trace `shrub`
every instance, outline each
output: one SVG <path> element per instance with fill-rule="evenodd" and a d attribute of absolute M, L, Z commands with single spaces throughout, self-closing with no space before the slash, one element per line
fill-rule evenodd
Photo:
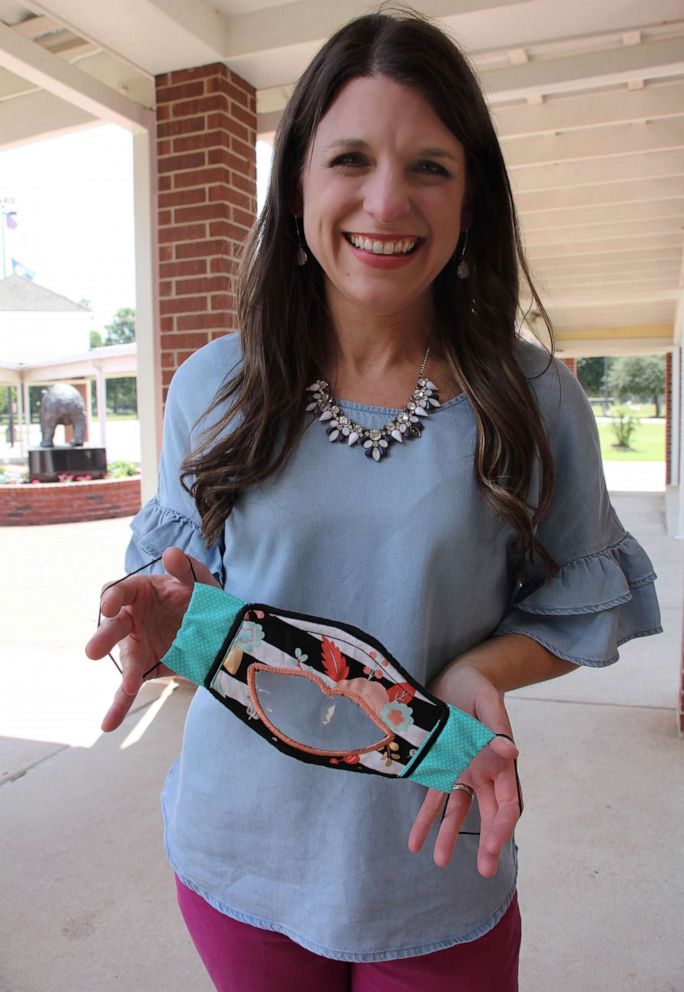
<path fill-rule="evenodd" d="M 113 478 L 121 478 L 135 476 L 139 474 L 139 467 L 134 463 L 129 461 L 119 460 L 108 464 L 108 475 Z"/>
<path fill-rule="evenodd" d="M 612 411 L 612 417 L 611 428 L 616 438 L 616 443 L 612 446 L 624 450 L 630 450 L 632 438 L 636 431 L 640 422 L 631 412 L 627 406 L 617 406 Z"/>

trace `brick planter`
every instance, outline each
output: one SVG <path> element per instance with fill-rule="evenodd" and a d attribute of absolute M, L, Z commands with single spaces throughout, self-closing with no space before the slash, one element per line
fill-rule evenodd
<path fill-rule="evenodd" d="M 0 484 L 0 526 L 23 526 L 105 519 L 135 514 L 141 507 L 140 476 L 120 479 L 104 479 L 80 482 L 37 484 Z"/>

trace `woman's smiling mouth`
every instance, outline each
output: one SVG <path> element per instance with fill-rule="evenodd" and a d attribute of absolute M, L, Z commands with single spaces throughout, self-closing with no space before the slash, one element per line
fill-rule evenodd
<path fill-rule="evenodd" d="M 409 255 L 415 251 L 423 239 L 417 237 L 385 236 L 369 235 L 358 233 L 344 232 L 344 236 L 351 245 L 359 251 L 371 254 L 375 256 L 392 257 Z"/>

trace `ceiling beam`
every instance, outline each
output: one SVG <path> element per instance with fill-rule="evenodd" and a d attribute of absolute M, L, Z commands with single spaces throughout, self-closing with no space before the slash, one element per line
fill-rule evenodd
<path fill-rule="evenodd" d="M 669 259 L 656 258 L 648 259 L 621 256 L 604 258 L 575 256 L 559 260 L 546 262 L 543 257 L 535 259 L 532 265 L 535 274 L 555 279 L 560 278 L 591 277 L 595 275 L 599 278 L 611 278 L 624 275 L 636 280 L 641 274 L 662 276 L 678 282 L 680 262 L 676 255 Z"/>
<path fill-rule="evenodd" d="M 2 150 L 63 134 L 101 123 L 95 117 L 43 90 L 35 91 L 12 100 L 0 102 L 0 133 L 2 137 Z M 36 133 L 39 128 L 39 135 L 37 139 Z"/>
<path fill-rule="evenodd" d="M 607 337 L 607 329 L 586 328 L 587 339 L 566 338 L 565 329 L 558 329 L 556 336 L 556 353 L 568 357 L 616 356 L 621 355 L 665 353 L 672 348 L 672 333 L 656 337 L 646 337 L 642 335 L 642 327 L 630 328 L 638 333 L 633 338 Z M 669 330 L 670 325 L 659 325 Z"/>
<path fill-rule="evenodd" d="M 489 102 L 495 103 L 540 97 L 550 94 L 602 88 L 636 80 L 655 79 L 684 74 L 684 51 L 681 38 L 669 38 L 631 46 L 622 46 L 606 50 L 596 50 L 558 58 L 533 61 L 523 64 L 480 71 L 479 76 Z"/>
<path fill-rule="evenodd" d="M 563 328 L 574 327 L 599 328 L 610 328 L 618 324 L 626 328 L 630 326 L 638 328 L 651 323 L 667 326 L 670 335 L 664 339 L 672 345 L 672 329 L 675 304 L 669 303 L 655 305 L 650 304 L 631 304 L 627 307 L 603 307 L 568 309 L 560 308 L 552 310 L 551 315 L 554 328 L 563 334 Z M 635 334 L 635 351 L 640 351 L 639 344 L 640 334 Z"/>
<path fill-rule="evenodd" d="M 680 292 L 677 288 L 661 290 L 636 290 L 632 291 L 622 290 L 616 292 L 574 293 L 565 297 L 551 293 L 546 293 L 545 302 L 549 307 L 566 309 L 578 307 L 610 306 L 614 305 L 669 302 L 677 301 Z"/>
<path fill-rule="evenodd" d="M 572 295 L 590 292 L 599 292 L 604 290 L 609 293 L 619 292 L 621 300 L 624 298 L 624 293 L 634 288 L 634 282 L 614 279 L 601 282 L 597 280 L 593 281 L 588 279 L 564 281 L 558 279 L 553 282 L 549 295 L 544 291 L 543 298 L 548 299 L 552 302 L 557 298 L 561 298 L 566 294 Z M 640 290 L 646 292 L 662 290 L 678 293 L 677 289 L 673 290 L 671 282 L 664 280 L 640 280 L 638 284 Z"/>
<path fill-rule="evenodd" d="M 527 246 L 556 244 L 562 237 L 563 243 L 588 243 L 613 237 L 632 238 L 641 240 L 645 234 L 650 237 L 660 235 L 681 235 L 684 218 L 675 216 L 652 221 L 645 223 L 639 220 L 632 220 L 628 215 L 614 219 L 609 223 L 586 226 L 582 225 L 550 228 L 543 230 L 531 230 L 525 226 L 524 231 Z"/>
<path fill-rule="evenodd" d="M 552 211 L 577 207 L 592 208 L 596 206 L 621 204 L 628 205 L 655 202 L 681 196 L 684 185 L 684 176 L 680 175 L 652 178 L 645 175 L 642 181 L 638 178 L 626 182 L 602 183 L 594 185 L 586 184 L 581 186 L 517 192 L 515 197 L 517 208 L 523 218 Z"/>
<path fill-rule="evenodd" d="M 684 151 L 669 152 L 654 152 L 646 154 L 626 154 L 612 158 L 607 157 L 546 165 L 531 166 L 513 170 L 511 177 L 512 186 L 516 193 L 584 186 L 593 186 L 604 183 L 614 183 L 627 180 L 645 184 L 661 177 L 675 177 L 680 180 L 684 175 Z M 644 189 L 644 198 L 648 199 L 648 190 Z"/>
<path fill-rule="evenodd" d="M 369 12 L 369 0 L 347 0 L 343 3 L 325 3 L 320 0 L 300 0 L 296 2 L 256 10 L 230 17 L 227 21 L 227 42 L 224 56 L 229 61 L 305 43 L 322 43 L 352 18 Z M 421 12 L 435 18 L 478 12 L 509 6 L 520 6 L 520 0 L 424 0 L 420 6 Z M 168 4 L 174 0 L 162 0 Z M 527 4 L 531 0 L 521 0 Z"/>
<path fill-rule="evenodd" d="M 610 279 L 617 274 L 630 276 L 635 283 L 641 274 L 656 273 L 667 277 L 676 285 L 679 281 L 680 257 L 676 255 L 666 258 L 643 259 L 639 257 L 591 256 L 585 257 L 580 255 L 561 259 L 546 260 L 542 258 L 531 259 L 531 269 L 535 278 L 553 281 L 558 278 L 569 278 L 584 279 L 595 275 Z"/>
<path fill-rule="evenodd" d="M 638 121 L 653 120 L 684 115 L 684 82 L 649 85 L 642 90 L 633 91 L 626 88 L 599 93 L 566 95 L 557 97 L 536 105 L 492 106 L 492 114 L 498 135 L 503 142 L 512 139 L 560 131 L 584 130 L 592 128 Z"/>
<path fill-rule="evenodd" d="M 527 253 L 530 258 L 537 258 L 541 255 L 547 262 L 554 258 L 561 259 L 578 255 L 583 257 L 607 255 L 612 257 L 631 254 L 636 257 L 667 258 L 681 256 L 681 234 L 651 237 L 646 234 L 640 238 L 638 244 L 633 241 L 618 239 L 611 239 L 578 245 L 561 243 L 541 246 L 533 245 L 528 248 Z"/>
<path fill-rule="evenodd" d="M 667 199 L 632 203 L 627 209 L 620 209 L 612 204 L 603 204 L 524 214 L 524 227 L 527 232 L 564 228 L 580 224 L 588 228 L 611 222 L 617 218 L 621 221 L 641 221 L 648 222 L 677 217 L 684 223 L 684 184 L 683 182 L 680 197 Z"/>
<path fill-rule="evenodd" d="M 503 149 L 507 167 L 511 170 L 558 163 L 587 161 L 603 158 L 611 159 L 622 156 L 663 151 L 680 150 L 684 148 L 684 117 L 650 123 L 622 124 L 594 130 L 590 135 L 576 131 L 553 136 L 542 136 L 523 138 L 507 141 Z"/>
<path fill-rule="evenodd" d="M 88 3 L 83 0 L 31 0 L 32 9 L 39 10 L 153 76 L 171 70 L 203 65 L 222 60 L 226 45 L 227 19 L 204 0 L 110 0 L 106 3 Z M 163 45 L 149 44 L 150 37 L 165 39 Z"/>
<path fill-rule="evenodd" d="M 144 131 L 154 126 L 154 112 L 113 90 L 63 59 L 44 50 L 36 44 L 22 37 L 4 24 L 0 24 L 0 64 L 9 71 L 48 91 L 55 96 L 72 104 L 84 112 L 104 121 L 117 124 L 131 131 Z"/>

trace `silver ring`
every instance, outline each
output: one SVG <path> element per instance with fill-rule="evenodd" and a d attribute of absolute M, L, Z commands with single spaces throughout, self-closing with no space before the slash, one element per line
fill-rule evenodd
<path fill-rule="evenodd" d="M 467 785 L 460 783 L 456 783 L 452 788 L 452 793 L 457 791 L 461 791 L 466 793 L 469 796 L 471 803 L 475 797 L 475 792 L 472 788 Z"/>

